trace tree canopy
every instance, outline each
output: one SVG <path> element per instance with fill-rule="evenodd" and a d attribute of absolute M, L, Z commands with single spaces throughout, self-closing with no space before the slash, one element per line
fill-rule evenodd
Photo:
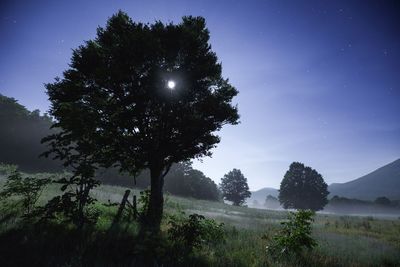
<path fill-rule="evenodd" d="M 298 162 L 292 162 L 281 183 L 279 193 L 279 200 L 285 209 L 291 208 L 298 209 L 309 209 L 314 211 L 321 210 L 328 202 L 327 197 L 329 193 L 327 189 L 327 185 L 320 174 L 317 171 Z"/>
<path fill-rule="evenodd" d="M 157 22 L 153 24 L 134 23 L 124 12 L 119 12 L 109 19 L 105 28 L 98 28 L 96 38 L 87 42 L 74 50 L 69 69 L 64 72 L 63 77 L 46 86 L 52 106 L 50 111 L 57 121 L 54 126 L 63 130 L 46 140 L 64 146 L 74 143 L 80 142 L 85 144 L 87 153 L 103 166 L 117 166 L 122 170 L 134 174 L 148 167 L 151 175 L 151 191 L 147 224 L 158 227 L 162 216 L 163 202 L 162 190 L 165 176 L 173 163 L 184 161 L 192 158 L 211 155 L 211 150 L 221 139 L 214 133 L 227 124 L 237 124 L 239 118 L 237 107 L 232 105 L 232 99 L 238 92 L 222 75 L 222 68 L 209 43 L 209 33 L 203 17 L 183 17 L 182 22 L 177 24 Z M 174 89 L 167 86 L 172 80 L 175 85 Z"/>
<path fill-rule="evenodd" d="M 221 180 L 220 188 L 222 192 L 223 197 L 225 200 L 232 201 L 233 205 L 239 206 L 243 204 L 247 198 L 251 196 L 247 182 L 247 180 L 239 169 L 235 169 L 224 175 L 224 176 Z"/>

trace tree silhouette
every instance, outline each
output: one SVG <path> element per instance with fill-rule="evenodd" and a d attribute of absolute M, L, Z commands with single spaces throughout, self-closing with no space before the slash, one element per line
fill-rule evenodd
<path fill-rule="evenodd" d="M 391 200 L 386 197 L 379 197 L 375 199 L 374 203 L 379 205 L 390 206 L 391 204 Z"/>
<path fill-rule="evenodd" d="M 242 205 L 245 201 L 245 199 L 251 196 L 247 182 L 247 180 L 244 176 L 239 169 L 234 169 L 231 171 L 222 178 L 220 186 L 224 199 L 233 202 L 233 205 L 238 206 Z"/>
<path fill-rule="evenodd" d="M 217 186 L 214 181 L 207 177 L 200 171 L 192 168 L 191 162 L 183 162 L 185 163 L 174 164 L 171 168 L 168 174 L 165 178 L 166 179 L 164 188 L 166 192 L 176 195 L 187 197 L 217 201 L 220 200 L 220 193 Z"/>
<path fill-rule="evenodd" d="M 308 209 L 315 211 L 320 210 L 328 203 L 327 196 L 329 193 L 327 189 L 327 185 L 324 181 L 322 176 L 315 170 L 309 167 L 304 166 L 304 164 L 297 162 L 292 162 L 281 183 L 279 193 L 279 200 L 285 209 L 292 208 L 305 210 Z"/>
<path fill-rule="evenodd" d="M 96 216 L 92 216 L 89 206 L 97 200 L 90 195 L 90 191 L 101 183 L 94 178 L 97 167 L 95 153 L 101 153 L 102 151 L 100 147 L 95 151 L 88 136 L 82 135 L 80 140 L 75 140 L 72 134 L 62 131 L 44 138 L 42 142 L 47 142 L 49 146 L 49 150 L 41 154 L 47 157 L 51 154 L 54 156 L 53 158 L 64 162 L 64 166 L 69 168 L 73 175 L 65 175 L 59 179 L 53 181 L 62 185 L 60 189 L 64 193 L 60 196 L 56 196 L 49 200 L 47 204 L 41 209 L 38 210 L 44 219 L 52 219 L 56 218 L 58 214 L 63 214 L 67 221 L 73 222 L 78 229 L 82 229 L 86 223 L 93 224 L 97 220 Z"/>
<path fill-rule="evenodd" d="M 209 43 L 209 32 L 206 27 L 204 17 L 184 17 L 180 24 L 165 24 L 158 22 L 151 24 L 134 23 L 126 14 L 120 11 L 109 19 L 105 28 L 98 28 L 96 38 L 87 42 L 74 51 L 69 69 L 64 72 L 63 78 L 46 85 L 48 94 L 52 105 L 50 113 L 59 121 L 54 126 L 61 128 L 63 135 L 68 135 L 71 140 L 82 141 L 93 148 L 91 156 L 102 166 L 115 166 L 133 175 L 146 168 L 150 169 L 151 189 L 150 201 L 145 224 L 158 232 L 163 210 L 163 191 L 164 177 L 173 163 L 187 160 L 192 158 L 211 155 L 210 151 L 221 139 L 214 133 L 226 124 L 237 124 L 239 117 L 237 109 L 231 102 L 238 92 L 227 80 L 222 78 L 222 69 Z"/>

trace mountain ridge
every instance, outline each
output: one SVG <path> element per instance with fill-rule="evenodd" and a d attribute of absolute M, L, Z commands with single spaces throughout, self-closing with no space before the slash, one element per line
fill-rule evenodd
<path fill-rule="evenodd" d="M 363 200 L 372 201 L 378 197 L 382 197 L 384 196 L 392 200 L 400 200 L 400 158 L 399 158 L 367 174 L 353 180 L 343 183 L 333 183 L 328 186 L 329 198 L 331 198 L 336 195 L 341 197 L 352 198 Z M 252 196 L 247 201 L 247 203 L 252 204 L 255 200 L 262 205 L 265 201 L 267 195 L 271 195 L 277 197 L 279 193 L 278 189 L 270 187 L 266 187 L 251 192 Z"/>
<path fill-rule="evenodd" d="M 337 195 L 343 197 L 360 199 L 361 200 L 374 200 L 378 197 L 386 196 L 390 199 L 400 199 L 400 159 L 398 159 L 377 169 L 363 176 L 345 183 L 333 183 L 329 185 L 328 190 L 330 193 L 330 197 Z"/>

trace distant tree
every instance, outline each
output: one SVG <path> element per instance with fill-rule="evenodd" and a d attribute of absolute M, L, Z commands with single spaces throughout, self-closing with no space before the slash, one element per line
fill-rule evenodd
<path fill-rule="evenodd" d="M 270 195 L 267 195 L 264 205 L 264 206 L 268 208 L 275 209 L 279 208 L 280 206 L 278 198 L 275 197 L 269 194 Z"/>
<path fill-rule="evenodd" d="M 391 200 L 386 197 L 378 197 L 374 202 L 374 203 L 379 205 L 390 206 L 391 204 Z"/>
<path fill-rule="evenodd" d="M 172 194 L 186 197 L 190 197 L 198 199 L 202 199 L 216 201 L 220 200 L 220 193 L 214 181 L 207 177 L 200 171 L 192 168 L 191 162 L 183 162 L 185 163 L 174 164 L 168 174 L 165 178 L 165 191 L 166 191 Z"/>
<path fill-rule="evenodd" d="M 251 196 L 247 182 L 247 180 L 244 176 L 239 169 L 234 169 L 227 174 L 225 174 L 221 181 L 220 187 L 222 192 L 222 195 L 225 200 L 232 201 L 233 205 L 238 206 L 242 205 L 245 201 L 245 199 Z"/>
<path fill-rule="evenodd" d="M 321 210 L 328 202 L 327 197 L 329 193 L 327 189 L 327 185 L 320 174 L 315 170 L 309 167 L 304 166 L 304 164 L 297 162 L 292 162 L 281 183 L 279 193 L 279 200 L 285 209 L 291 208 L 304 210 L 309 209 L 314 211 Z"/>
<path fill-rule="evenodd" d="M 341 205 L 345 206 L 358 205 L 356 206 L 365 205 L 370 205 L 371 203 L 372 202 L 363 200 L 355 199 L 351 199 L 344 197 L 340 197 L 336 195 L 330 199 L 329 202 L 330 205 L 337 206 Z"/>
<path fill-rule="evenodd" d="M 268 196 L 267 194 L 266 201 L 266 202 L 271 201 L 277 201 L 279 200 L 275 197 L 269 194 Z"/>
<path fill-rule="evenodd" d="M 232 105 L 232 99 L 238 92 L 222 75 L 222 68 L 209 43 L 209 32 L 206 27 L 204 17 L 184 17 L 180 25 L 158 23 L 150 24 L 133 23 L 126 13 L 119 12 L 108 20 L 106 28 L 98 28 L 96 38 L 87 42 L 74 51 L 69 69 L 64 72 L 63 77 L 46 86 L 52 106 L 50 112 L 58 122 L 53 126 L 62 129 L 60 139 L 69 138 L 72 143 L 81 141 L 91 146 L 92 156 L 101 166 L 117 166 L 122 170 L 134 175 L 146 168 L 150 169 L 151 191 L 145 225 L 156 232 L 159 228 L 163 211 L 163 192 L 164 178 L 173 163 L 211 154 L 210 150 L 221 140 L 215 133 L 226 124 L 237 124 L 239 117 L 237 108 Z"/>

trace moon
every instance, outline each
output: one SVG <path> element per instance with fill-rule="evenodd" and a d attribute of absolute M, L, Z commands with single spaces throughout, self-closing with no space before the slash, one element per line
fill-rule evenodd
<path fill-rule="evenodd" d="M 171 89 L 171 90 L 175 88 L 176 84 L 173 80 L 169 80 L 167 84 L 168 88 Z"/>

